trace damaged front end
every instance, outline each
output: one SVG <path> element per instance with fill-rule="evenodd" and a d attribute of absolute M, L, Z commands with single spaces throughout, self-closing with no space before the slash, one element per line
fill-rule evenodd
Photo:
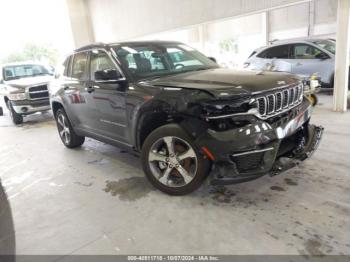
<path fill-rule="evenodd" d="M 196 127 L 206 131 L 197 133 L 195 142 L 214 163 L 211 183 L 215 185 L 221 185 L 239 183 L 258 178 L 266 174 L 273 176 L 294 167 L 299 163 L 310 157 L 317 148 L 322 137 L 323 128 L 309 124 L 312 108 L 308 100 L 304 98 L 302 89 L 299 85 L 255 95 L 242 95 L 229 104 L 227 99 L 202 103 L 202 112 L 201 117 L 205 122 L 207 126 Z"/>
<path fill-rule="evenodd" d="M 276 161 L 270 173 L 271 176 L 277 175 L 287 170 L 296 166 L 301 162 L 311 157 L 318 147 L 319 144 L 322 137 L 324 128 L 322 127 L 308 124 L 307 128 L 303 128 L 298 135 L 300 136 L 298 142 L 300 142 L 296 145 L 294 150 L 288 154 L 284 156 L 279 157 Z"/>

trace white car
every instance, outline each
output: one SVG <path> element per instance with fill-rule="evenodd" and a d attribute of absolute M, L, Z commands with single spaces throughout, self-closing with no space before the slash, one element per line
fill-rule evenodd
<path fill-rule="evenodd" d="M 44 112 L 50 110 L 49 94 L 48 85 L 53 78 L 54 73 L 53 68 L 39 63 L 29 62 L 21 62 L 19 63 L 15 63 L 0 65 L 0 98 L 4 104 L 5 103 L 9 110 L 10 116 L 14 124 L 18 125 L 23 122 L 23 117 L 38 112 Z"/>
<path fill-rule="evenodd" d="M 293 40 L 275 42 L 273 45 L 256 49 L 249 57 L 246 61 L 244 65 L 246 68 L 254 70 L 269 70 L 273 67 L 273 70 L 287 72 L 298 75 L 305 79 L 316 73 L 321 81 L 323 87 L 333 87 L 334 79 L 335 49 L 335 41 L 331 39 L 304 39 L 300 40 Z"/>

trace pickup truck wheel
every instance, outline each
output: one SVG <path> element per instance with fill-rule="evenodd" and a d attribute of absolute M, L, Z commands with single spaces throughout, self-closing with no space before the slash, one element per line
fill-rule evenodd
<path fill-rule="evenodd" d="M 17 114 L 13 108 L 11 101 L 8 101 L 7 103 L 10 114 L 10 116 L 12 120 L 15 125 L 18 125 L 23 123 L 23 116 L 19 114 Z"/>
<path fill-rule="evenodd" d="M 63 109 L 59 109 L 56 113 L 56 121 L 59 135 L 64 145 L 69 148 L 75 148 L 80 146 L 84 143 L 85 139 L 85 137 L 81 136 L 79 136 L 75 133 L 69 120 L 64 110 Z"/>
<path fill-rule="evenodd" d="M 168 124 L 157 129 L 150 134 L 146 139 L 142 148 L 142 162 L 144 171 L 151 184 L 163 192 L 172 195 L 184 195 L 192 192 L 199 188 L 202 183 L 209 173 L 210 162 L 197 148 L 193 143 L 191 138 L 182 128 L 175 124 Z"/>

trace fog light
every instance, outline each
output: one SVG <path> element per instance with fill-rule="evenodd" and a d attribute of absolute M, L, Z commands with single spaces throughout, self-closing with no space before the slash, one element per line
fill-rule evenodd
<path fill-rule="evenodd" d="M 26 107 L 22 107 L 21 110 L 24 114 L 25 113 L 28 111 L 28 108 Z"/>

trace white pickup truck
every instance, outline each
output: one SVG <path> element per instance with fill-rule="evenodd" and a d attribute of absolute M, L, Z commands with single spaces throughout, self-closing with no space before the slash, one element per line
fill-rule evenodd
<path fill-rule="evenodd" d="M 0 97 L 6 105 L 10 113 L 11 118 L 14 124 L 21 124 L 23 121 L 23 117 L 30 114 L 50 110 L 49 96 L 48 83 L 53 79 L 54 71 L 51 67 L 38 63 L 14 63 L 0 66 Z M 0 115 L 2 113 L 0 108 Z"/>

